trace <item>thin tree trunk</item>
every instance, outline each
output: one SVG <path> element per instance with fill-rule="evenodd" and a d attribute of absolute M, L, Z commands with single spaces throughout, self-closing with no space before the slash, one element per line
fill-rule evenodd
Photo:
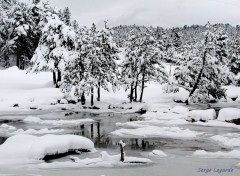
<path fill-rule="evenodd" d="M 142 81 L 141 91 L 140 100 L 141 104 L 142 102 L 143 95 L 145 84 L 145 74 L 143 70 Z"/>
<path fill-rule="evenodd" d="M 199 73 L 196 81 L 194 85 L 192 90 L 191 91 L 189 95 L 189 98 L 192 96 L 198 87 L 198 85 L 201 79 L 205 65 L 206 56 L 207 52 L 205 50 L 203 58 L 203 64 L 201 69 Z M 189 104 L 189 102 L 187 98 L 186 103 L 188 106 Z"/>
<path fill-rule="evenodd" d="M 59 88 L 60 87 L 61 79 L 61 73 L 59 69 L 57 72 L 58 76 L 57 77 L 57 85 L 56 83 L 57 86 L 55 87 Z"/>
<path fill-rule="evenodd" d="M 80 100 L 82 105 L 85 105 L 86 101 L 85 95 L 84 91 L 81 96 L 81 99 Z"/>
<path fill-rule="evenodd" d="M 130 99 L 130 103 L 132 103 L 133 99 L 133 93 L 134 89 L 133 91 L 133 85 L 131 83 L 130 93 L 129 97 Z"/>
<path fill-rule="evenodd" d="M 91 91 L 91 106 L 95 105 L 94 104 L 94 88 L 92 86 Z"/>
<path fill-rule="evenodd" d="M 17 46 L 16 51 L 17 49 L 16 54 L 17 57 L 16 58 L 16 65 L 20 70 L 20 54 L 19 43 L 19 39 L 17 39 Z"/>
<path fill-rule="evenodd" d="M 53 82 L 56 87 L 57 85 L 57 83 L 55 71 L 53 71 Z"/>
<path fill-rule="evenodd" d="M 134 89 L 135 93 L 134 101 L 136 102 L 137 100 L 138 95 L 137 92 L 138 83 L 137 81 Z"/>
<path fill-rule="evenodd" d="M 125 152 L 124 151 L 124 147 L 121 141 L 120 142 L 120 150 L 121 156 L 120 161 L 123 162 L 124 162 Z"/>
<path fill-rule="evenodd" d="M 98 84 L 98 94 L 97 101 L 100 101 L 100 81 Z"/>

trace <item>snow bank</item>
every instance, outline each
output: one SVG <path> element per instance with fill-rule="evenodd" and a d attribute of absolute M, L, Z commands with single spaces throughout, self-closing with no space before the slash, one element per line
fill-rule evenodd
<path fill-rule="evenodd" d="M 13 105 L 18 104 L 20 108 L 25 108 L 29 109 L 32 106 L 37 107 L 40 105 L 49 105 L 56 102 L 57 100 L 62 98 L 63 96 L 59 89 L 54 88 L 52 81 L 52 73 L 48 72 L 42 72 L 38 74 L 26 74 L 26 70 L 20 70 L 16 67 L 12 67 L 4 70 L 0 70 L 0 78 L 1 82 L 0 87 L 0 109 L 7 110 L 18 109 L 13 107 Z"/>
<path fill-rule="evenodd" d="M 193 110 L 189 112 L 188 113 L 188 117 L 195 120 L 196 121 L 202 120 L 209 121 L 207 120 L 212 120 L 216 119 L 216 111 L 213 109 L 210 109 L 206 110 Z"/>
<path fill-rule="evenodd" d="M 203 158 L 233 158 L 240 159 L 240 151 L 238 150 L 234 150 L 227 152 L 220 152 L 222 151 L 214 152 L 208 152 L 204 150 L 198 150 L 194 152 L 193 155 L 193 156 Z"/>
<path fill-rule="evenodd" d="M 202 122 L 198 121 L 200 122 L 195 122 L 194 125 L 206 126 L 213 127 L 220 127 L 233 128 L 240 129 L 240 126 L 232 123 L 230 123 L 214 120 L 210 120 L 208 121 L 205 123 L 206 122 Z"/>
<path fill-rule="evenodd" d="M 39 137 L 30 135 L 17 135 L 7 139 L 4 144 L 0 145 L 0 160 L 4 160 L 27 159 L 42 159 L 47 155 L 51 155 L 63 153 L 67 152 L 70 150 L 85 149 L 91 151 L 95 150 L 94 149 L 94 145 L 92 141 L 84 137 L 72 135 L 47 135 Z"/>
<path fill-rule="evenodd" d="M 203 134 L 204 133 L 192 131 L 188 129 L 184 129 L 177 127 L 164 127 L 150 126 L 146 126 L 148 127 L 143 127 L 135 129 L 120 129 L 110 133 L 113 135 L 115 135 L 121 137 L 140 137 L 144 138 L 151 137 L 161 137 L 178 138 L 193 138 L 198 136 L 199 135 Z"/>
<path fill-rule="evenodd" d="M 41 118 L 37 117 L 28 117 L 23 120 L 26 123 L 37 123 L 46 125 L 50 125 L 59 126 L 66 125 L 73 126 L 82 124 L 87 123 L 91 123 L 95 121 L 92 119 L 87 118 L 85 119 L 69 120 L 42 120 Z"/>
<path fill-rule="evenodd" d="M 217 120 L 222 121 L 227 121 L 236 119 L 240 119 L 240 109 L 234 108 L 224 108 L 220 110 Z"/>
<path fill-rule="evenodd" d="M 150 164 L 153 162 L 149 159 L 145 158 L 131 157 L 125 156 L 125 158 L 124 162 L 121 162 L 120 159 L 120 154 L 118 155 L 109 155 L 106 151 L 101 152 L 101 153 L 99 158 L 89 158 L 81 159 L 77 157 L 71 157 L 69 158 L 73 161 L 62 162 L 44 163 L 38 165 L 39 168 L 55 168 L 53 169 L 62 168 L 73 168 L 92 167 L 120 167 L 136 165 Z"/>
<path fill-rule="evenodd" d="M 11 131 L 16 129 L 16 127 L 5 124 L 2 124 L 0 127 L 0 129 L 8 130 L 12 130 Z"/>
<path fill-rule="evenodd" d="M 176 106 L 170 110 L 170 112 L 180 114 L 185 114 L 189 112 L 189 109 L 185 107 L 181 106 Z"/>
<path fill-rule="evenodd" d="M 229 133 L 225 135 L 220 135 L 212 136 L 211 139 L 217 142 L 218 142 L 223 145 L 227 147 L 240 147 L 240 134 L 236 133 Z"/>
<path fill-rule="evenodd" d="M 148 156 L 157 157 L 161 157 L 161 158 L 169 156 L 167 154 L 160 150 L 154 150 L 148 154 L 150 155 Z"/>

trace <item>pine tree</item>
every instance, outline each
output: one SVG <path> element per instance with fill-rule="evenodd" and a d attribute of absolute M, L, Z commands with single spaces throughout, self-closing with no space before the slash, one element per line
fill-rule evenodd
<path fill-rule="evenodd" d="M 48 71 L 52 71 L 53 73 L 53 80 L 56 87 L 59 87 L 61 80 L 61 72 L 65 70 L 65 65 L 67 61 L 75 51 L 75 39 L 76 35 L 74 31 L 71 27 L 67 26 L 55 15 L 51 16 L 53 17 L 47 17 L 48 22 L 44 28 L 43 29 L 39 44 L 31 61 L 32 65 L 30 69 L 31 72 Z M 56 72 L 57 74 L 57 81 L 56 78 Z"/>
<path fill-rule="evenodd" d="M 180 85 L 185 88 L 189 91 L 189 100 L 196 102 L 208 102 L 211 97 L 216 98 L 214 99 L 219 99 L 225 96 L 225 89 L 222 88 L 222 83 L 226 82 L 229 75 L 228 73 L 228 69 L 225 64 L 226 62 L 226 56 L 227 51 L 223 44 L 225 43 L 227 38 L 209 24 L 208 24 L 206 28 L 205 37 L 203 44 L 198 44 L 197 49 L 198 47 L 199 53 L 195 50 L 191 54 L 190 59 L 183 63 L 176 71 L 175 75 L 176 79 Z M 188 104 L 188 100 L 186 103 Z"/>
<path fill-rule="evenodd" d="M 63 15 L 62 13 L 63 17 L 62 15 L 63 21 L 64 21 L 66 25 L 70 26 L 71 24 L 71 15 L 70 11 L 68 7 L 66 7 L 63 11 Z"/>

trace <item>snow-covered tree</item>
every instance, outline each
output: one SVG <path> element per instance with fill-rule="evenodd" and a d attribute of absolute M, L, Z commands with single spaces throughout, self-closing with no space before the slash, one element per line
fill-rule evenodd
<path fill-rule="evenodd" d="M 130 89 L 130 93 L 129 97 L 131 102 L 137 100 L 137 90 L 140 85 L 141 92 L 140 96 L 139 101 L 142 102 L 143 94 L 146 82 L 151 80 L 156 81 L 160 83 L 167 82 L 167 75 L 162 64 L 164 60 L 164 52 L 160 49 L 163 48 L 159 46 L 159 42 L 157 42 L 153 36 L 153 34 L 150 30 L 146 29 L 144 32 L 133 30 L 130 32 L 127 44 L 125 50 L 125 59 L 122 64 L 122 80 L 125 85 L 127 89 Z"/>
<path fill-rule="evenodd" d="M 225 35 L 223 35 L 212 26 L 209 23 L 207 26 L 207 30 L 205 33 L 205 39 L 200 45 L 198 42 L 197 50 L 193 50 L 191 54 L 190 59 L 185 62 L 176 70 L 175 75 L 176 79 L 180 85 L 189 91 L 189 100 L 196 102 L 205 102 L 209 101 L 212 97 L 216 99 L 219 99 L 225 96 L 225 89 L 222 88 L 222 84 L 228 81 L 229 72 L 227 67 L 225 63 L 226 63 L 226 56 L 228 55 L 222 53 L 227 53 L 226 49 L 223 44 L 226 42 L 227 38 Z M 186 103 L 188 104 L 188 100 Z M 196 51 L 199 50 L 199 52 Z"/>
<path fill-rule="evenodd" d="M 63 12 L 62 16 L 63 15 L 62 17 L 66 25 L 70 26 L 71 24 L 71 15 L 70 11 L 68 7 L 64 8 Z"/>
<path fill-rule="evenodd" d="M 61 81 L 61 72 L 63 72 L 65 68 L 65 64 L 71 56 L 75 51 L 75 41 L 76 35 L 73 29 L 70 27 L 66 25 L 60 20 L 58 16 L 54 15 L 51 16 L 53 17 L 47 17 L 48 22 L 43 29 L 39 44 L 31 60 L 32 65 L 30 69 L 31 72 L 48 71 L 52 71 L 53 73 L 53 79 L 54 83 L 58 88 Z M 56 72 L 58 76 L 56 81 Z"/>
<path fill-rule="evenodd" d="M 236 85 L 240 86 L 240 80 L 239 76 L 240 70 L 240 40 L 239 36 L 236 36 L 236 39 L 232 41 L 232 45 L 230 53 L 230 59 L 229 64 L 230 70 L 236 77 Z"/>
<path fill-rule="evenodd" d="M 102 31 L 98 31 L 94 23 L 90 29 L 84 28 L 80 30 L 78 42 L 78 56 L 74 59 L 68 62 L 63 79 L 63 83 L 61 87 L 62 91 L 66 94 L 67 98 L 71 92 L 80 100 L 85 94 L 91 94 L 91 105 L 94 105 L 94 88 L 98 88 L 98 100 L 100 100 L 100 87 L 101 87 L 109 92 L 109 84 L 115 85 L 116 76 L 117 70 L 116 72 L 117 67 L 116 63 L 117 55 L 117 49 L 112 39 L 111 32 L 107 25 Z"/>

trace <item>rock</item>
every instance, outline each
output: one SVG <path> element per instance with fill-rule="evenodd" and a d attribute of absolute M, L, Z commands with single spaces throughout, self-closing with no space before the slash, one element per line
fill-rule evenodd
<path fill-rule="evenodd" d="M 74 100 L 68 100 L 68 104 L 76 104 L 78 103 Z"/>
<path fill-rule="evenodd" d="M 94 106 L 93 105 L 92 109 L 99 110 L 101 108 Z"/>
<path fill-rule="evenodd" d="M 13 107 L 19 107 L 19 104 L 14 104 Z"/>
<path fill-rule="evenodd" d="M 137 111 L 134 113 L 144 114 L 148 111 L 147 110 L 142 108 Z"/>
<path fill-rule="evenodd" d="M 35 107 L 30 107 L 31 110 L 37 110 L 39 108 Z"/>
<path fill-rule="evenodd" d="M 239 119 L 227 120 L 226 121 L 226 122 L 231 123 L 233 123 L 237 125 L 240 125 L 240 117 Z"/>
<path fill-rule="evenodd" d="M 61 108 L 61 110 L 66 111 L 68 109 L 64 108 Z"/>

